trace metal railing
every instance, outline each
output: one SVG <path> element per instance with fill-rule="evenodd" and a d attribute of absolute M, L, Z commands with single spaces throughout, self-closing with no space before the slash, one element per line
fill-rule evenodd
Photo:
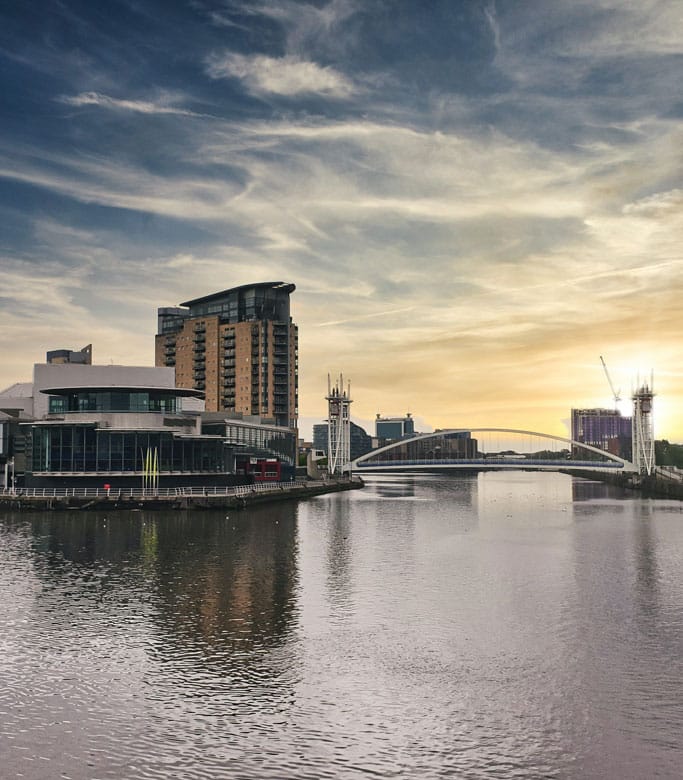
<path fill-rule="evenodd" d="M 354 468 L 358 469 L 367 468 L 377 468 L 383 466 L 422 466 L 457 465 L 477 467 L 495 466 L 499 465 L 508 466 L 516 466 L 522 468 L 532 466 L 540 466 L 564 468 L 568 469 L 573 467 L 602 468 L 611 468 L 620 469 L 625 466 L 622 462 L 603 460 L 590 461 L 566 459 L 560 460 L 529 458 L 490 458 L 471 458 L 421 459 L 362 461 L 356 463 Z"/>
<path fill-rule="evenodd" d="M 683 482 L 683 470 L 674 466 L 656 466 L 654 472 L 657 477 L 679 483 Z"/>
<path fill-rule="evenodd" d="M 0 489 L 0 495 L 5 496 L 44 498 L 63 498 L 67 497 L 90 498 L 139 498 L 210 497 L 215 496 L 242 497 L 261 493 L 286 491 L 302 487 L 318 487 L 331 484 L 331 481 L 292 480 L 284 482 L 264 482 L 247 485 L 225 486 L 185 487 L 148 489 L 127 487 L 121 488 L 70 487 L 66 488 L 34 488 Z"/>

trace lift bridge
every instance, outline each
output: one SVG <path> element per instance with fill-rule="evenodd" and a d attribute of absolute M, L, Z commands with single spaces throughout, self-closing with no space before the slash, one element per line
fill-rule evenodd
<path fill-rule="evenodd" d="M 371 451 L 345 464 L 344 471 L 363 473 L 395 471 L 430 471 L 446 469 L 475 470 L 520 470 L 616 472 L 635 473 L 641 471 L 638 465 L 617 455 L 591 445 L 555 435 L 523 430 L 481 427 L 441 430 L 395 441 Z"/>

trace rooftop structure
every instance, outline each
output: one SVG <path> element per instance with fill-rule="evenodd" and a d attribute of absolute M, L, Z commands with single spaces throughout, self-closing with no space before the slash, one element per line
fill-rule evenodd
<path fill-rule="evenodd" d="M 49 364 L 62 364 L 66 363 L 83 364 L 92 365 L 92 344 L 88 344 L 80 350 L 74 351 L 66 349 L 53 350 L 46 352 L 46 362 Z"/>

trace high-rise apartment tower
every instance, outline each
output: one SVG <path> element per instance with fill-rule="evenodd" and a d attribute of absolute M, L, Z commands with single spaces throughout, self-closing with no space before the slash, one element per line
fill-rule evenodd
<path fill-rule="evenodd" d="M 182 303 L 179 307 L 158 309 L 158 332 L 156 339 L 155 362 L 157 366 L 175 366 L 177 387 L 192 387 L 205 391 L 206 411 L 223 411 L 273 418 L 277 425 L 296 428 L 298 412 L 298 331 L 290 316 L 290 296 L 296 285 L 282 282 L 266 282 L 236 287 Z"/>

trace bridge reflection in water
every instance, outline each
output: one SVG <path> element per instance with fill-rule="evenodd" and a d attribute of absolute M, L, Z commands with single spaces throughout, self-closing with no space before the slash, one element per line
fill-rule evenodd
<path fill-rule="evenodd" d="M 355 472 L 369 472 L 448 469 L 471 469 L 480 470 L 497 469 L 570 470 L 624 472 L 637 472 L 633 463 L 605 450 L 567 438 L 531 431 L 502 428 L 459 428 L 418 435 L 388 444 L 363 455 L 347 465 Z"/>

